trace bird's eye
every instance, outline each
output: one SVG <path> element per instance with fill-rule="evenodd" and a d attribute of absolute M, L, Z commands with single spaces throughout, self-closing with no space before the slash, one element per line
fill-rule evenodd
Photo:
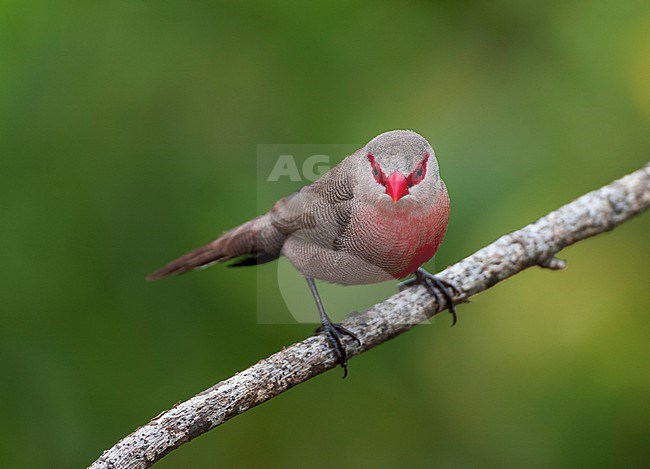
<path fill-rule="evenodd" d="M 371 153 L 368 153 L 367 157 L 371 164 L 371 171 L 374 178 L 378 183 L 385 185 L 386 183 L 386 178 L 384 173 L 379 164 Z"/>
<path fill-rule="evenodd" d="M 411 186 L 419 184 L 424 178 L 426 174 L 427 163 L 429 156 L 427 152 L 422 160 L 418 164 L 414 170 L 408 175 L 407 180 L 408 185 Z"/>

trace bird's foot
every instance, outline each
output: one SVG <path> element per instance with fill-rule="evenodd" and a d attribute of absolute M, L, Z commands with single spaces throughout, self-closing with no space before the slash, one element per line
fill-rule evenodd
<path fill-rule="evenodd" d="M 443 280 L 421 268 L 415 272 L 415 277 L 399 284 L 400 291 L 416 284 L 423 285 L 431 295 L 435 298 L 438 305 L 442 304 L 442 295 L 449 305 L 449 312 L 452 316 L 452 326 L 456 324 L 457 320 L 456 309 L 456 303 L 453 295 L 460 294 L 460 290 L 452 284 Z"/>
<path fill-rule="evenodd" d="M 347 335 L 356 341 L 361 347 L 363 343 L 360 338 L 353 332 L 341 325 L 330 322 L 324 322 L 317 330 L 317 332 L 322 332 L 329 340 L 339 358 L 340 365 L 344 370 L 344 374 L 343 378 L 346 378 L 348 374 L 347 363 L 347 353 L 341 339 L 342 335 Z"/>

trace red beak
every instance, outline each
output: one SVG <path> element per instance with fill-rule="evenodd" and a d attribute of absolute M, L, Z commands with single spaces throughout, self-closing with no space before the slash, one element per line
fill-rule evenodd
<path fill-rule="evenodd" d="M 386 193 L 391 196 L 394 202 L 396 202 L 405 195 L 409 194 L 408 186 L 406 178 L 399 172 L 395 170 L 388 178 L 386 182 Z"/>

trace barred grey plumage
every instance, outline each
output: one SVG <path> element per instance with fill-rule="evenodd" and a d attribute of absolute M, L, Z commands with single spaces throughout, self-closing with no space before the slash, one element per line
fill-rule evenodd
<path fill-rule="evenodd" d="M 283 255 L 307 278 L 318 305 L 324 329 L 338 351 L 345 367 L 345 350 L 339 341 L 341 330 L 331 323 L 322 307 L 313 279 L 348 285 L 373 283 L 407 276 L 416 272 L 438 249 L 446 230 L 449 214 L 449 199 L 445 185 L 440 177 L 438 165 L 433 149 L 423 137 L 413 131 L 397 130 L 381 134 L 326 173 L 313 183 L 275 203 L 271 210 L 227 232 L 214 241 L 183 256 L 150 275 L 147 279 L 154 280 L 234 259 L 236 265 L 251 265 L 271 261 Z M 426 274 L 419 272 L 418 279 L 425 282 L 435 294 L 432 277 L 426 282 Z"/>

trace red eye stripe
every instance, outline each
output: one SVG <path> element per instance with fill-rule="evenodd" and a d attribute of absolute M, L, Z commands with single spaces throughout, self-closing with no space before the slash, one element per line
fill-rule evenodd
<path fill-rule="evenodd" d="M 379 164 L 371 153 L 368 153 L 367 157 L 371 164 L 371 171 L 374 178 L 378 183 L 385 185 L 386 183 L 386 177 L 384 173 Z"/>
<path fill-rule="evenodd" d="M 407 182 L 409 186 L 417 185 L 423 180 L 426 175 L 427 166 L 427 162 L 430 154 L 426 153 L 423 158 L 418 164 L 414 170 L 407 176 Z"/>

